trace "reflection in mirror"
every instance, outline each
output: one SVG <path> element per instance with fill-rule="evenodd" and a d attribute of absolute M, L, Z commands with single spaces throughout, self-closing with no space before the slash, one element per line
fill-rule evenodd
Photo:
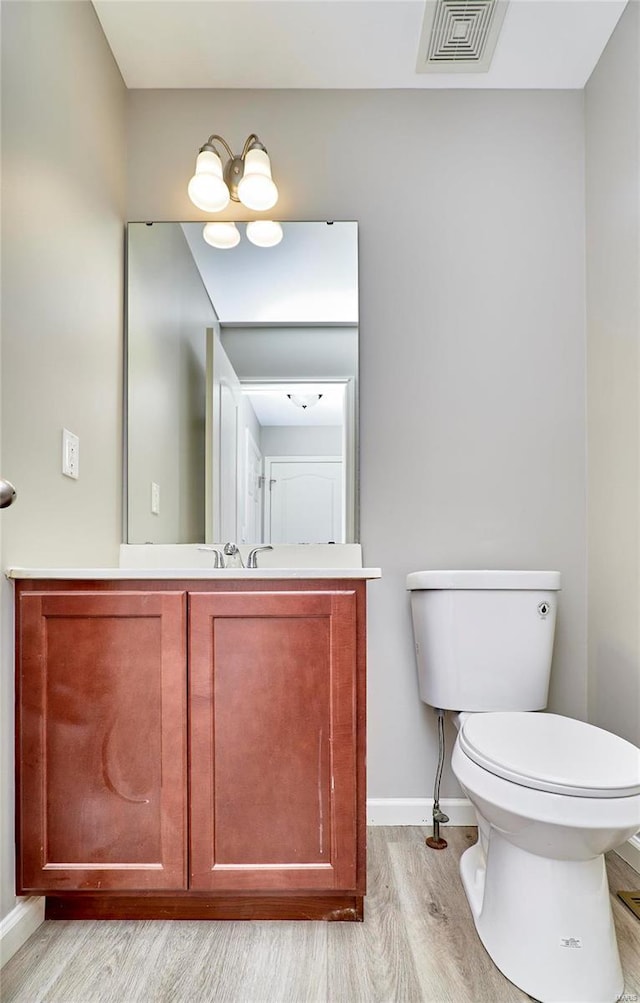
<path fill-rule="evenodd" d="M 126 462 L 127 522 L 125 537 L 128 543 L 336 543 L 357 541 L 357 393 L 358 365 L 357 223 L 282 223 L 283 239 L 276 247 L 257 247 L 246 239 L 245 225 L 240 223 L 241 241 L 234 249 L 216 249 L 204 241 L 202 223 L 133 223 L 128 225 Z"/>

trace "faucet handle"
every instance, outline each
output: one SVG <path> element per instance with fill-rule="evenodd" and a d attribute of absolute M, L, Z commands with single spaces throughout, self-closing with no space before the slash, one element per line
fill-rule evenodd
<path fill-rule="evenodd" d="M 253 548 L 250 552 L 248 557 L 247 564 L 247 568 L 252 569 L 257 569 L 258 566 L 257 561 L 257 555 L 259 552 L 273 550 L 273 545 L 266 545 Z"/>
<path fill-rule="evenodd" d="M 213 553 L 213 568 L 216 569 L 224 568 L 224 560 L 222 555 L 218 549 L 214 547 L 208 546 L 198 546 L 198 551 L 205 551 Z"/>

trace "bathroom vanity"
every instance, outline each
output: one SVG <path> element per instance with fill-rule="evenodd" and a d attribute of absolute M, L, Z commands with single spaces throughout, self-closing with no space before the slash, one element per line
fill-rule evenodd
<path fill-rule="evenodd" d="M 365 887 L 365 658 L 366 579 L 380 576 L 378 568 L 249 571 L 167 570 L 12 571 L 16 589 L 17 894 L 45 894 L 47 918 L 291 918 L 361 920 Z"/>

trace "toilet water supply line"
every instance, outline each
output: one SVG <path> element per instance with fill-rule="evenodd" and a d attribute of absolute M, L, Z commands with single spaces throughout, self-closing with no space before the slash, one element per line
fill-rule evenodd
<path fill-rule="evenodd" d="M 444 709 L 436 708 L 436 712 L 438 716 L 438 731 L 439 753 L 434 789 L 433 809 L 432 813 L 433 821 L 433 835 L 425 839 L 426 845 L 433 849 L 443 849 L 447 847 L 447 841 L 440 837 L 440 823 L 445 823 L 449 821 L 449 817 L 440 810 L 439 799 L 440 784 L 443 770 L 445 750 L 444 725 L 445 713 Z"/>

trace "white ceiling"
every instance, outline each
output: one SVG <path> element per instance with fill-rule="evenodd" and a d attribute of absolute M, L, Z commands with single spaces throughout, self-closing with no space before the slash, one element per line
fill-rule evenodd
<path fill-rule="evenodd" d="M 416 63 L 425 6 L 424 0 L 93 0 L 94 7 L 128 88 L 582 88 L 592 72 L 626 4 L 626 0 L 510 0 L 491 67 L 487 73 L 416 73 Z"/>

